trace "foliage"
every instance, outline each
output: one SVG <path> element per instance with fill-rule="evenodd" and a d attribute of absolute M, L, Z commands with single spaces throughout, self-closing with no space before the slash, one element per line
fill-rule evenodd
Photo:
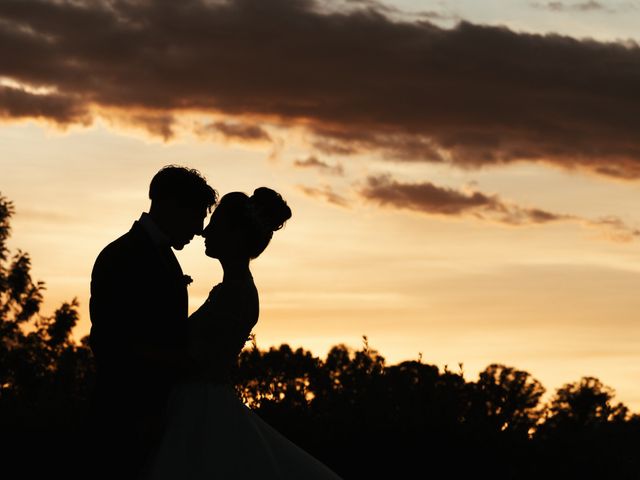
<path fill-rule="evenodd" d="M 546 392 L 543 386 L 527 372 L 503 365 L 491 364 L 484 371 L 480 373 L 478 381 L 474 384 L 472 389 L 474 397 L 474 418 L 486 422 L 487 427 L 493 430 L 513 433 L 526 436 L 533 431 L 543 412 L 539 404 L 541 396 Z"/>
<path fill-rule="evenodd" d="M 596 427 L 610 423 L 623 422 L 629 414 L 628 409 L 620 403 L 613 405 L 612 403 L 615 393 L 611 388 L 604 385 L 599 379 L 592 377 L 583 377 L 579 382 L 566 384 L 556 392 L 548 407 L 548 417 L 545 424 L 555 430 L 562 428 L 579 429 L 586 429 Z"/>
<path fill-rule="evenodd" d="M 43 282 L 33 280 L 31 273 L 31 262 L 28 254 L 19 250 L 13 256 L 6 245 L 11 232 L 10 220 L 14 212 L 13 204 L 0 195 L 0 404 L 5 414 L 0 421 L 6 422 L 10 418 L 30 418 L 35 420 L 35 415 L 42 405 L 65 404 L 67 410 L 73 409 L 74 402 L 82 402 L 87 398 L 92 370 L 90 351 L 85 341 L 77 345 L 72 338 L 72 331 L 78 320 L 78 303 L 76 299 L 62 304 L 51 316 L 44 316 L 40 312 L 45 286 Z"/>

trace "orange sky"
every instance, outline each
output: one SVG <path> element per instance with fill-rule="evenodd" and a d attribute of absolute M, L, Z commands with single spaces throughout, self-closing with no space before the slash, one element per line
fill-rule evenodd
<path fill-rule="evenodd" d="M 47 281 L 45 313 L 49 313 L 62 301 L 78 296 L 83 317 L 76 333 L 78 337 L 88 333 L 89 276 L 94 258 L 104 245 L 128 229 L 137 216 L 148 207 L 147 188 L 150 177 L 164 164 L 181 163 L 200 169 L 221 193 L 267 185 L 281 191 L 295 214 L 264 255 L 254 262 L 254 274 L 262 296 L 262 315 L 255 333 L 262 348 L 285 342 L 323 354 L 337 342 L 359 347 L 363 333 L 391 363 L 423 355 L 424 361 L 442 366 L 464 363 L 468 379 L 493 361 L 528 370 L 550 389 L 591 374 L 617 389 L 620 399 L 637 409 L 640 393 L 637 388 L 640 333 L 636 316 L 640 300 L 635 290 L 639 280 L 640 252 L 637 242 L 613 242 L 596 229 L 570 224 L 524 227 L 510 227 L 471 220 L 440 218 L 374 207 L 359 202 L 346 209 L 305 196 L 296 185 L 326 181 L 322 174 L 291 167 L 299 156 L 295 151 L 270 161 L 268 149 L 183 141 L 168 144 L 98 127 L 61 134 L 31 123 L 1 128 L 3 193 L 17 204 L 11 246 L 31 253 L 35 278 Z M 635 185 L 602 183 L 590 177 L 525 166 L 495 172 L 446 174 L 453 184 L 476 182 L 513 200 L 553 206 L 566 211 L 627 211 L 639 195 Z M 198 237 L 178 255 L 184 270 L 196 280 L 190 287 L 190 307 L 195 310 L 222 274 L 216 262 L 204 256 L 203 241 Z M 534 185 L 517 193 L 512 185 L 523 177 Z M 365 165 L 351 159 L 345 170 L 356 172 Z M 430 178 L 446 176 L 434 168 Z M 595 199 L 607 199 L 604 207 Z M 541 192 L 534 184 L 545 184 Z"/>
<path fill-rule="evenodd" d="M 409 69 L 398 74 L 415 97 L 415 107 L 401 93 L 379 101 L 375 74 L 360 90 L 361 77 L 344 74 L 334 86 L 329 74 L 321 78 L 328 86 L 308 108 L 304 88 L 319 92 L 314 80 L 282 78 L 292 90 L 289 98 L 268 75 L 240 85 L 215 84 L 217 109 L 204 102 L 188 112 L 133 89 L 147 109 L 134 108 L 119 90 L 86 90 L 77 105 L 68 79 L 53 71 L 48 82 L 16 63 L 14 71 L 0 65 L 0 192 L 16 204 L 11 246 L 31 253 L 35 278 L 46 281 L 44 313 L 50 313 L 63 301 L 79 297 L 82 317 L 75 336 L 88 334 L 89 275 L 99 249 L 126 231 L 148 205 L 147 190 L 152 175 L 170 162 L 198 168 L 221 194 L 265 185 L 280 191 L 292 208 L 294 216 L 252 267 L 263 305 L 256 337 L 261 348 L 286 342 L 324 356 L 329 347 L 341 342 L 359 348 L 362 335 L 392 363 L 421 356 L 425 362 L 456 369 L 461 361 L 468 381 L 489 363 L 501 363 L 531 372 L 550 391 L 585 375 L 596 376 L 617 391 L 617 399 L 640 412 L 640 324 L 637 319 L 640 270 L 638 161 L 640 156 L 631 115 L 640 105 L 638 97 L 616 99 L 613 87 L 625 89 L 627 79 L 617 76 L 610 94 L 582 90 L 586 104 L 576 107 L 572 91 L 584 86 L 578 81 L 565 91 L 547 84 L 544 75 L 530 79 L 544 95 L 520 116 L 477 110 L 458 102 L 452 89 L 438 106 L 438 95 L 422 97 Z M 203 242 L 197 238 L 178 255 L 184 271 L 195 279 L 189 290 L 191 310 L 195 309 L 222 275 L 216 262 L 204 256 Z M 537 9 L 526 26 L 527 11 L 501 10 L 505 25 L 533 32 L 555 30 L 566 19 L 564 34 L 585 36 L 584 25 L 575 31 L 562 12 L 544 13 Z M 627 32 L 623 13 L 581 12 L 596 38 L 614 38 Z M 449 2 L 449 12 L 483 24 L 497 24 L 466 2 Z M 173 91 L 171 84 L 153 87 L 167 94 L 189 88 L 183 102 L 202 102 L 201 86 L 186 83 Z M 526 49 L 530 41 L 551 48 L 555 38 L 508 35 L 502 39 Z M 619 53 L 628 64 L 627 72 L 640 68 L 638 47 Z M 456 45 L 469 35 L 482 39 L 500 32 L 472 28 L 451 41 Z M 513 86 L 505 79 L 503 95 L 520 102 L 525 83 Z M 607 86 L 586 57 L 580 71 Z M 40 113 L 24 110 L 27 95 L 43 102 Z M 289 73 L 318 67 L 300 58 Z M 242 99 L 255 86 L 265 97 Z M 547 112 L 554 125 L 535 123 Z M 406 1 L 396 5 L 408 9 L 417 4 Z M 353 79 L 356 89 L 341 88 Z M 436 113 L 419 113 L 431 105 Z M 606 129 L 619 120 L 615 133 Z M 564 113 L 553 102 L 564 102 Z"/>

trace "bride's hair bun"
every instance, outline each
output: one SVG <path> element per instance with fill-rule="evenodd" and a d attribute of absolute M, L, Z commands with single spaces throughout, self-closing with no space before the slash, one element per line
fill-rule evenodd
<path fill-rule="evenodd" d="M 249 199 L 250 203 L 255 210 L 257 219 L 268 229 L 272 232 L 281 229 L 286 221 L 291 218 L 292 213 L 290 208 L 280 194 L 270 188 L 264 187 L 260 187 L 255 190 L 253 194 Z"/>

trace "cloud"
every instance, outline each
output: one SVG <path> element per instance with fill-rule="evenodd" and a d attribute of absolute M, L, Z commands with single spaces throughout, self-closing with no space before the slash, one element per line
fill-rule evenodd
<path fill-rule="evenodd" d="M 79 219 L 68 213 L 64 213 L 52 210 L 42 209 L 37 208 L 33 209 L 26 208 L 21 208 L 19 212 L 20 217 L 20 221 L 29 222 L 33 222 L 41 225 L 42 223 L 55 224 L 66 224 L 79 221 Z"/>
<path fill-rule="evenodd" d="M 52 94 L 35 94 L 24 89 L 8 87 L 0 85 L 0 117 L 17 119 L 24 118 L 38 118 L 53 121 L 59 124 L 64 125 L 89 122 L 88 112 L 82 102 L 68 95 Z"/>
<path fill-rule="evenodd" d="M 326 185 L 321 188 L 299 185 L 298 189 L 308 196 L 315 198 L 319 198 L 332 204 L 342 207 L 349 207 L 350 205 L 349 201 L 344 197 L 333 191 L 333 190 L 330 186 Z"/>
<path fill-rule="evenodd" d="M 414 183 L 402 183 L 387 175 L 369 176 L 366 183 L 359 191 L 360 196 L 369 201 L 386 207 L 409 210 L 425 214 L 452 217 L 471 217 L 481 220 L 495 222 L 511 226 L 520 226 L 545 224 L 555 222 L 576 222 L 588 227 L 603 229 L 609 238 L 620 241 L 627 241 L 640 236 L 640 231 L 630 227 L 617 217 L 609 217 L 593 220 L 573 215 L 556 213 L 537 208 L 523 207 L 504 201 L 497 195 L 489 195 L 476 191 L 465 192 L 447 187 L 437 186 L 430 182 Z"/>
<path fill-rule="evenodd" d="M 420 18 L 439 21 L 460 21 L 461 17 L 456 14 L 449 13 L 433 10 L 429 10 L 413 12 L 408 12 L 380 1 L 376 0 L 342 0 L 345 3 L 335 0 L 332 2 L 334 5 L 333 11 L 353 13 L 359 11 L 367 10 L 374 12 L 382 13 L 393 18 Z M 323 5 L 326 9 L 326 5 L 332 3 L 328 2 Z"/>
<path fill-rule="evenodd" d="M 444 158 L 434 141 L 423 136 L 407 134 L 402 132 L 385 134 L 368 131 L 350 131 L 320 127 L 315 129 L 311 143 L 320 152 L 331 155 L 350 155 L 368 152 L 376 149 L 388 159 L 408 161 L 443 162 Z"/>
<path fill-rule="evenodd" d="M 126 120 L 136 125 L 141 126 L 153 135 L 161 137 L 165 140 L 173 139 L 174 133 L 173 127 L 175 123 L 175 119 L 173 115 L 159 114 L 137 114 L 128 117 Z"/>
<path fill-rule="evenodd" d="M 417 211 L 422 213 L 449 216 L 457 216 L 470 215 L 482 219 L 489 219 L 511 225 L 538 224 L 574 218 L 567 215 L 561 215 L 538 209 L 524 208 L 513 205 L 507 204 L 496 195 L 487 195 L 476 191 L 467 193 L 450 188 L 437 186 L 429 182 L 417 183 L 401 183 L 386 175 L 368 177 L 366 186 L 360 190 L 361 196 L 370 201 L 386 206 Z"/>
<path fill-rule="evenodd" d="M 331 165 L 322 161 L 318 159 L 314 156 L 311 156 L 304 160 L 294 160 L 294 166 L 298 168 L 314 168 L 319 170 L 323 172 L 335 175 L 344 175 L 344 170 L 341 164 Z"/>
<path fill-rule="evenodd" d="M 640 47 L 633 43 L 606 43 L 557 35 L 537 35 L 462 22 L 453 28 L 441 28 L 426 20 L 399 20 L 374 1 L 362 3 L 367 8 L 322 10 L 323 3 L 310 0 L 281 0 L 85 1 L 3 0 L 0 4 L 0 75 L 26 87 L 23 91 L 2 88 L 0 110 L 5 118 L 39 117 L 65 124 L 86 121 L 90 112 L 145 111 L 144 122 L 164 138 L 173 133 L 168 119 L 184 112 L 203 112 L 234 119 L 250 117 L 280 127 L 302 127 L 309 132 L 310 141 L 321 153 L 345 154 L 376 151 L 392 160 L 446 163 L 468 169 L 522 161 L 547 163 L 567 169 L 581 168 L 603 175 L 627 179 L 640 179 L 640 88 Z M 223 136 L 248 139 L 257 138 L 230 123 L 213 128 Z M 26 89 L 49 88 L 56 93 L 36 97 Z M 575 2 L 567 5 L 586 5 L 590 2 Z"/>
<path fill-rule="evenodd" d="M 460 21 L 463 19 L 459 15 L 451 13 L 444 13 L 436 11 L 423 11 L 418 13 L 418 16 L 429 20 L 442 21 Z"/>
<path fill-rule="evenodd" d="M 595 220 L 589 220 L 583 219 L 582 222 L 587 226 L 603 230 L 606 236 L 610 239 L 615 241 L 626 242 L 636 239 L 640 237 L 640 229 L 630 227 L 618 217 L 612 216 L 607 217 L 603 217 Z"/>
<path fill-rule="evenodd" d="M 270 142 L 272 139 L 266 130 L 260 126 L 255 124 L 223 122 L 219 121 L 196 127 L 196 131 L 200 136 L 218 135 L 230 140 L 238 140 L 244 142 Z"/>
<path fill-rule="evenodd" d="M 578 11 L 584 12 L 588 11 L 605 10 L 609 10 L 605 5 L 600 2 L 592 0 L 587 1 L 577 2 L 570 3 L 561 1 L 531 2 L 531 5 L 537 8 L 560 12 L 569 11 L 573 12 Z"/>

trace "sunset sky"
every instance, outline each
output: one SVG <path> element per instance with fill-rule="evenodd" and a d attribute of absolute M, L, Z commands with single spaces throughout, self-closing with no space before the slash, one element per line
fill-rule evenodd
<path fill-rule="evenodd" d="M 148 206 L 149 179 L 165 164 L 180 164 L 199 169 L 219 193 L 268 186 L 280 191 L 293 210 L 293 217 L 253 266 L 263 311 L 255 331 L 260 348 L 287 343 L 322 355 L 339 342 L 359 348 L 362 334 L 391 364 L 412 358 L 456 370 L 461 361 L 468 381 L 490 363 L 501 363 L 528 371 L 551 391 L 588 374 L 615 388 L 618 400 L 640 412 L 640 109 L 640 1 L 416 0 L 377 1 L 245 0 L 82 1 L 0 0 L 0 192 L 17 206 L 10 246 L 31 253 L 34 277 L 47 283 L 43 313 L 50 314 L 62 301 L 79 298 L 82 318 L 75 333 L 77 339 L 89 333 L 88 299 L 91 267 L 101 248 L 125 232 Z M 185 272 L 195 279 L 189 290 L 191 311 L 198 307 L 222 275 L 217 262 L 204 256 L 204 241 L 199 237 L 177 254 Z"/>

